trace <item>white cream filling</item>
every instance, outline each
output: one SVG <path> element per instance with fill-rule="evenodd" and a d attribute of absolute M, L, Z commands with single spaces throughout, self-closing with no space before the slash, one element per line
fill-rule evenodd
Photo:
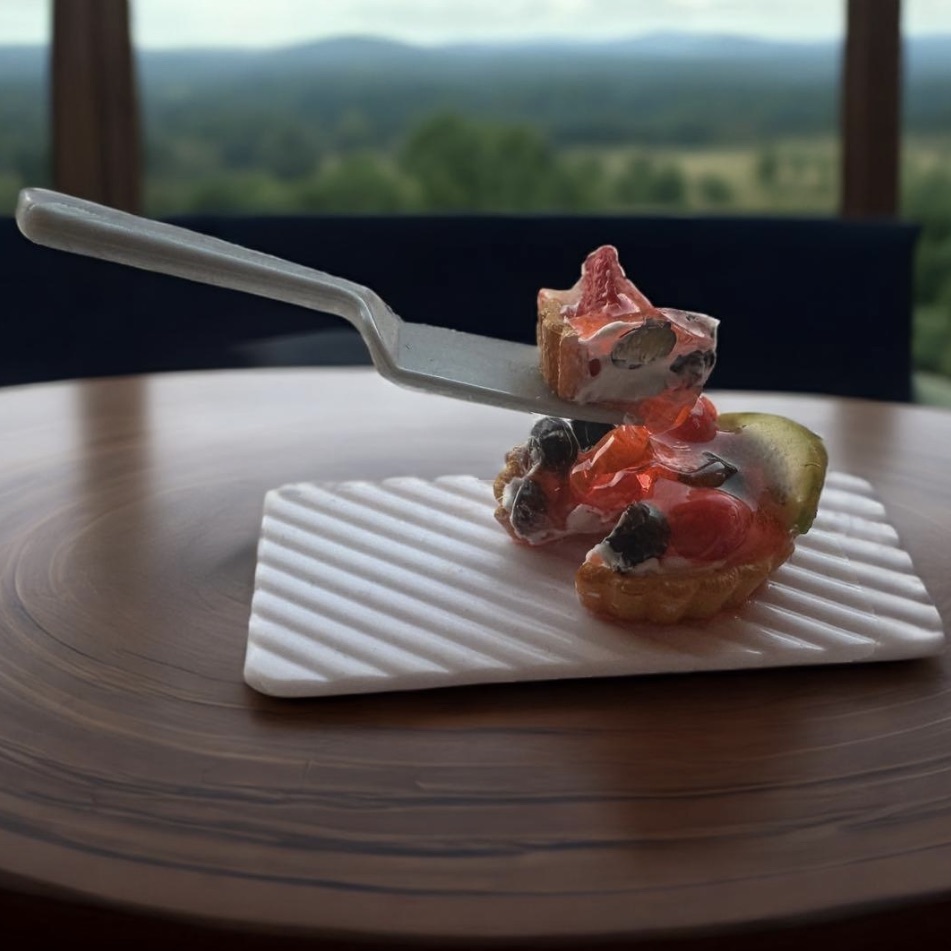
<path fill-rule="evenodd" d="M 632 329 L 632 323 L 630 319 L 627 320 L 619 320 L 610 322 L 599 328 L 595 331 L 585 336 L 579 336 L 579 342 L 586 344 L 594 343 L 614 335 L 619 337 L 624 333 Z"/>
<path fill-rule="evenodd" d="M 606 540 L 602 540 L 599 544 L 593 547 L 586 555 L 586 563 L 599 559 L 608 568 L 615 571 L 622 571 L 626 574 L 644 575 L 660 573 L 660 564 L 657 558 L 648 559 L 633 568 L 621 569 L 622 559 L 620 554 L 611 547 Z"/>
<path fill-rule="evenodd" d="M 583 504 L 575 507 L 567 516 L 564 529 L 551 528 L 541 529 L 528 535 L 521 533 L 513 526 L 515 533 L 530 545 L 537 545 L 573 535 L 595 534 L 610 529 L 616 520 L 616 516 L 606 514 L 593 507 Z M 519 488 L 534 471 L 534 467 L 525 476 L 513 478 L 504 486 L 500 503 L 505 512 L 511 515 Z"/>
<path fill-rule="evenodd" d="M 509 482 L 504 485 L 501 502 L 502 507 L 507 513 L 511 513 L 518 490 L 524 481 L 524 477 L 514 477 Z"/>
<path fill-rule="evenodd" d="M 575 395 L 574 401 L 581 403 L 616 402 L 632 402 L 658 395 L 668 388 L 669 366 L 673 361 L 658 360 L 637 368 L 628 368 L 615 366 L 609 358 L 601 361 L 601 371 L 595 376 L 588 376 Z"/>
<path fill-rule="evenodd" d="M 579 337 L 579 342 L 590 355 L 590 362 L 597 362 L 600 370 L 594 375 L 585 367 L 585 379 L 572 399 L 579 403 L 620 402 L 634 402 L 656 396 L 671 388 L 677 388 L 680 381 L 671 377 L 671 367 L 677 359 L 698 349 L 715 351 L 718 320 L 703 314 L 660 308 L 659 312 L 690 334 L 690 338 L 679 342 L 667 357 L 633 368 L 616 366 L 611 360 L 610 352 L 615 341 L 634 328 L 631 320 L 618 320 L 609 322 L 588 336 Z M 707 371 L 692 390 L 699 390 L 705 383 L 709 375 Z"/>
<path fill-rule="evenodd" d="M 593 507 L 582 504 L 573 509 L 566 519 L 565 535 L 574 534 L 594 534 L 612 526 L 616 519 Z"/>
<path fill-rule="evenodd" d="M 697 563 L 677 555 L 665 555 L 660 558 L 650 558 L 632 567 L 622 567 L 623 557 L 611 547 L 605 539 L 587 553 L 585 561 L 590 562 L 599 559 L 608 568 L 623 574 L 642 577 L 647 576 L 670 574 L 687 570 L 697 567 Z M 725 559 L 703 563 L 704 569 L 717 570 L 726 564 Z"/>

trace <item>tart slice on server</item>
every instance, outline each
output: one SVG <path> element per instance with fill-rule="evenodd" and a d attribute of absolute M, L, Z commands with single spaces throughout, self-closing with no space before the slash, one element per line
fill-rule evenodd
<path fill-rule="evenodd" d="M 598 404 L 624 409 L 631 420 L 656 430 L 672 427 L 685 417 L 701 393 L 715 363 L 718 320 L 703 314 L 669 308 L 655 308 L 625 275 L 614 246 L 604 246 L 591 253 L 584 262 L 580 279 L 569 290 L 540 289 L 537 300 L 537 335 L 542 375 L 558 396 L 577 403 Z"/>

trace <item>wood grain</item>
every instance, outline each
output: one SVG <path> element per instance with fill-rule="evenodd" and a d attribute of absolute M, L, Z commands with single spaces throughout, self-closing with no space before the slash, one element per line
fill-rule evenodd
<path fill-rule="evenodd" d="M 528 422 L 516 414 L 397 390 L 365 370 L 180 375 L 19 388 L 0 392 L 0 499 L 0 907 L 11 933 L 66 923 L 98 934 L 113 926 L 148 946 L 186 934 L 197 943 L 336 940 L 339 946 L 397 941 L 502 946 L 647 942 L 662 935 L 696 947 L 751 947 L 767 931 L 774 949 L 827 925 L 840 947 L 874 947 L 891 922 L 905 934 L 946 927 L 945 903 L 951 895 L 951 682 L 947 661 L 510 686 L 295 702 L 266 699 L 244 686 L 241 675 L 261 505 L 266 490 L 289 481 L 466 473 L 490 477 Z M 721 409 L 756 408 L 790 415 L 824 435 L 834 467 L 871 479 L 946 620 L 951 614 L 947 540 L 951 531 L 951 413 L 863 402 L 734 394 L 719 398 Z"/>

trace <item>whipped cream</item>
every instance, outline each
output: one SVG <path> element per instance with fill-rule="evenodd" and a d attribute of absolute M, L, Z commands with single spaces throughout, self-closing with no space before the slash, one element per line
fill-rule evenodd
<path fill-rule="evenodd" d="M 661 307 L 655 314 L 669 321 L 677 334 L 676 343 L 667 355 L 632 367 L 618 365 L 612 359 L 612 352 L 616 344 L 626 335 L 637 329 L 639 324 L 651 315 L 631 314 L 634 319 L 609 321 L 594 331 L 578 338 L 588 359 L 583 372 L 583 381 L 572 399 L 580 403 L 631 403 L 657 396 L 667 391 L 683 391 L 699 394 L 712 369 L 712 360 L 695 382 L 687 385 L 672 368 L 677 361 L 695 352 L 715 354 L 718 320 L 707 315 Z"/>

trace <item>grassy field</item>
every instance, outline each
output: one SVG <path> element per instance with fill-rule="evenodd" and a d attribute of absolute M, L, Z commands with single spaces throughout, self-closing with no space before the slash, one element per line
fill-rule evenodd
<path fill-rule="evenodd" d="M 921 404 L 951 408 L 951 379 L 937 374 L 919 371 L 914 374 L 914 401 Z"/>
<path fill-rule="evenodd" d="M 574 151 L 575 156 L 601 162 L 606 175 L 618 177 L 638 157 L 647 159 L 657 167 L 676 169 L 686 180 L 685 210 L 767 213 L 829 214 L 835 212 L 838 198 L 838 143 L 832 138 L 780 140 L 760 147 L 745 146 L 640 150 L 636 148 L 622 148 Z M 947 151 L 951 156 L 951 139 Z"/>
<path fill-rule="evenodd" d="M 592 159 L 601 163 L 607 176 L 619 176 L 635 156 L 648 157 L 655 165 L 673 167 L 679 170 L 688 183 L 685 205 L 690 210 L 721 210 L 759 213 L 834 214 L 838 206 L 840 150 L 837 138 L 779 139 L 756 147 L 750 146 L 640 150 L 636 148 L 580 149 L 568 154 L 576 158 Z M 951 136 L 943 137 L 905 137 L 901 156 L 903 180 L 908 181 L 951 168 Z M 715 200 L 704 194 L 703 181 L 720 180 L 729 187 L 729 199 Z"/>
<path fill-rule="evenodd" d="M 758 146 L 641 149 L 636 147 L 576 148 L 558 153 L 570 164 L 592 163 L 608 185 L 628 174 L 667 171 L 682 183 L 682 191 L 675 188 L 659 196 L 631 194 L 631 200 L 619 203 L 616 197 L 609 198 L 607 211 L 644 208 L 726 213 L 735 212 L 809 214 L 835 214 L 838 200 L 839 152 L 837 139 L 827 138 L 778 140 Z M 164 179 L 153 174 L 147 180 L 147 193 L 152 197 L 150 212 L 163 214 L 190 210 L 197 194 L 205 211 L 218 200 L 218 210 L 228 211 L 236 190 L 243 196 L 241 211 L 288 212 L 295 210 L 295 183 L 278 180 L 264 172 L 243 172 L 241 188 L 230 189 L 225 185 L 232 173 L 209 167 L 207 180 L 200 183 Z M 951 166 L 951 136 L 944 138 L 906 138 L 902 153 L 903 178 L 908 179 Z M 26 184 L 47 184 L 23 181 L 15 173 L 0 173 L 0 206 L 12 210 L 18 190 Z M 396 162 L 391 154 L 378 153 L 375 157 L 383 170 L 393 174 Z M 348 156 L 328 156 L 324 162 L 329 170 L 348 164 Z"/>

